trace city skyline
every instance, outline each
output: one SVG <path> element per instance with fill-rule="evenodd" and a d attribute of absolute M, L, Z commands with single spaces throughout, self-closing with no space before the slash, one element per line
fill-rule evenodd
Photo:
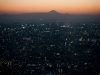
<path fill-rule="evenodd" d="M 28 13 L 32 13 L 45 12 L 49 12 L 51 10 L 55 10 L 60 13 L 63 14 L 67 13 L 72 14 L 100 14 L 100 0 L 82 0 L 84 1 L 80 0 L 73 0 L 75 1 L 71 0 L 66 1 L 64 0 L 20 0 L 22 1 L 15 0 L 17 1 L 13 0 L 8 0 L 10 1 L 5 0 L 1 0 L 0 3 L 0 14 L 6 14 L 4 13 L 9 14 L 15 14 Z"/>

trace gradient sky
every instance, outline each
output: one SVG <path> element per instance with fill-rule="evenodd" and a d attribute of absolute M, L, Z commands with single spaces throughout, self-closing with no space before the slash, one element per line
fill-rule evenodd
<path fill-rule="evenodd" d="M 65 13 L 76 14 L 100 14 L 100 0 L 0 0 L 0 11 L 1 15 L 3 13 L 26 13 L 41 12 L 48 12 L 52 10 L 55 10 L 61 13 Z"/>

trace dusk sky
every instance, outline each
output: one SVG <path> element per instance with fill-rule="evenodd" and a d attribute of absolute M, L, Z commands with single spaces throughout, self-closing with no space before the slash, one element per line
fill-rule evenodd
<path fill-rule="evenodd" d="M 100 0 L 0 0 L 0 14 L 8 13 L 12 13 L 14 14 L 19 13 L 17 14 L 22 13 L 27 13 L 42 12 L 48 12 L 52 10 L 55 10 L 61 13 L 77 14 L 100 14 Z"/>

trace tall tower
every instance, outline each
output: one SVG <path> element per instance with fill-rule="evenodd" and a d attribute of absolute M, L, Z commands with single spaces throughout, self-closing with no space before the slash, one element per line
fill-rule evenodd
<path fill-rule="evenodd" d="M 65 40 L 65 47 L 67 43 L 67 37 Z"/>

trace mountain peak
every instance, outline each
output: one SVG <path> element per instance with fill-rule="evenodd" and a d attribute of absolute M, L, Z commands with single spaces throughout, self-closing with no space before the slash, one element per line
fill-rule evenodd
<path fill-rule="evenodd" d="M 60 13 L 55 10 L 52 10 L 48 13 L 54 14 L 58 14 Z"/>

